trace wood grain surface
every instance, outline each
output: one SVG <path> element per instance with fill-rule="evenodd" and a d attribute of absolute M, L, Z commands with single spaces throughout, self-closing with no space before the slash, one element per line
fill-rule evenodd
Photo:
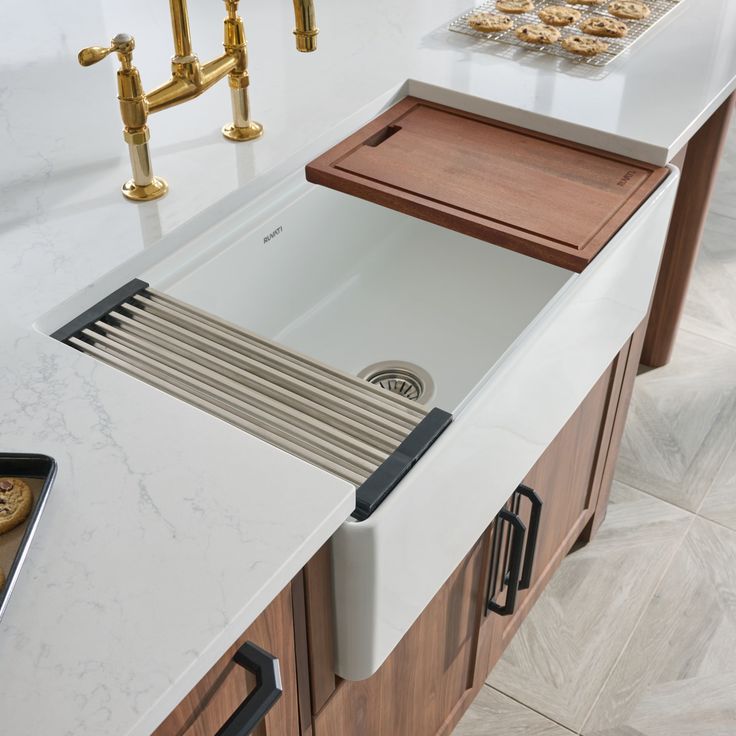
<path fill-rule="evenodd" d="M 157 729 L 151 736 L 213 736 L 255 687 L 254 678 L 241 667 L 233 662 L 233 655 L 244 642 L 251 641 L 279 659 L 283 693 L 251 736 L 300 736 L 300 723 L 296 671 L 291 583 L 279 595 Z"/>
<path fill-rule="evenodd" d="M 308 179 L 431 222 L 580 272 L 647 198 L 668 173 L 666 169 L 567 142 L 418 99 L 408 97 L 307 166 Z"/>

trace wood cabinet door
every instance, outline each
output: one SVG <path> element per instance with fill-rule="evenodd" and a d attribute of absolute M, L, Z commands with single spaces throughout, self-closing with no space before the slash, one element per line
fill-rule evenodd
<path fill-rule="evenodd" d="M 300 736 L 300 727 L 297 688 L 291 583 L 268 607 L 158 728 L 151 736 L 214 736 L 256 686 L 255 678 L 234 661 L 235 654 L 245 642 L 251 642 L 279 659 L 283 693 L 252 733 L 255 736 Z"/>
<path fill-rule="evenodd" d="M 436 595 L 387 660 L 371 678 L 361 681 L 340 681 L 334 694 L 313 720 L 313 736 L 433 736 L 438 733 L 472 687 L 481 591 L 484 542 L 479 541 Z"/>
<path fill-rule="evenodd" d="M 534 491 L 542 503 L 532 574 L 527 587 L 517 591 L 513 613 L 504 616 L 485 610 L 480 630 L 476 678 L 484 679 L 504 650 L 559 565 L 593 517 L 601 482 L 601 469 L 606 460 L 630 345 L 630 340 L 589 393 L 586 398 L 525 478 L 523 484 Z M 489 528 L 486 558 L 488 598 L 504 603 L 509 581 L 503 579 L 512 555 L 513 526 L 497 519 Z M 506 508 L 517 515 L 526 529 L 527 538 L 524 543 L 524 562 L 529 549 L 528 537 L 533 528 L 531 503 L 526 499 L 512 496 Z"/>

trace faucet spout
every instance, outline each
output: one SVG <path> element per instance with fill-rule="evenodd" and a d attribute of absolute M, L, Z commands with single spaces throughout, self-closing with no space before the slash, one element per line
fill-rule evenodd
<path fill-rule="evenodd" d="M 295 19 L 295 26 L 294 33 L 296 40 L 296 47 L 299 52 L 314 52 L 317 48 L 317 37 L 319 30 L 316 24 L 316 18 L 314 4 L 313 0 L 293 0 Z"/>
<path fill-rule="evenodd" d="M 187 4 L 187 0 L 170 0 L 170 11 L 174 44 L 175 56 L 180 58 L 192 56 L 191 37 Z"/>

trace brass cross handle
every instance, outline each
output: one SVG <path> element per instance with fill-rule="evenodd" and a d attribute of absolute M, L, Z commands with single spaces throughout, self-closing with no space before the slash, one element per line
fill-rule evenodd
<path fill-rule="evenodd" d="M 86 67 L 97 63 L 108 56 L 111 52 L 117 52 L 120 56 L 121 61 L 125 65 L 129 65 L 132 59 L 132 53 L 135 46 L 135 41 L 132 35 L 122 33 L 117 35 L 112 39 L 109 47 L 92 46 L 81 50 L 78 55 L 78 60 L 81 65 Z"/>

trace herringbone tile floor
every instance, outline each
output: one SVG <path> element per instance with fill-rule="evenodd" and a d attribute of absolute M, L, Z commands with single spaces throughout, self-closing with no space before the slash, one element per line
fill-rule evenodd
<path fill-rule="evenodd" d="M 608 516 L 595 541 L 567 558 L 455 731 L 456 736 L 736 736 L 736 127 L 734 123 L 720 171 L 673 361 L 666 367 L 638 376 L 621 452 Z"/>

